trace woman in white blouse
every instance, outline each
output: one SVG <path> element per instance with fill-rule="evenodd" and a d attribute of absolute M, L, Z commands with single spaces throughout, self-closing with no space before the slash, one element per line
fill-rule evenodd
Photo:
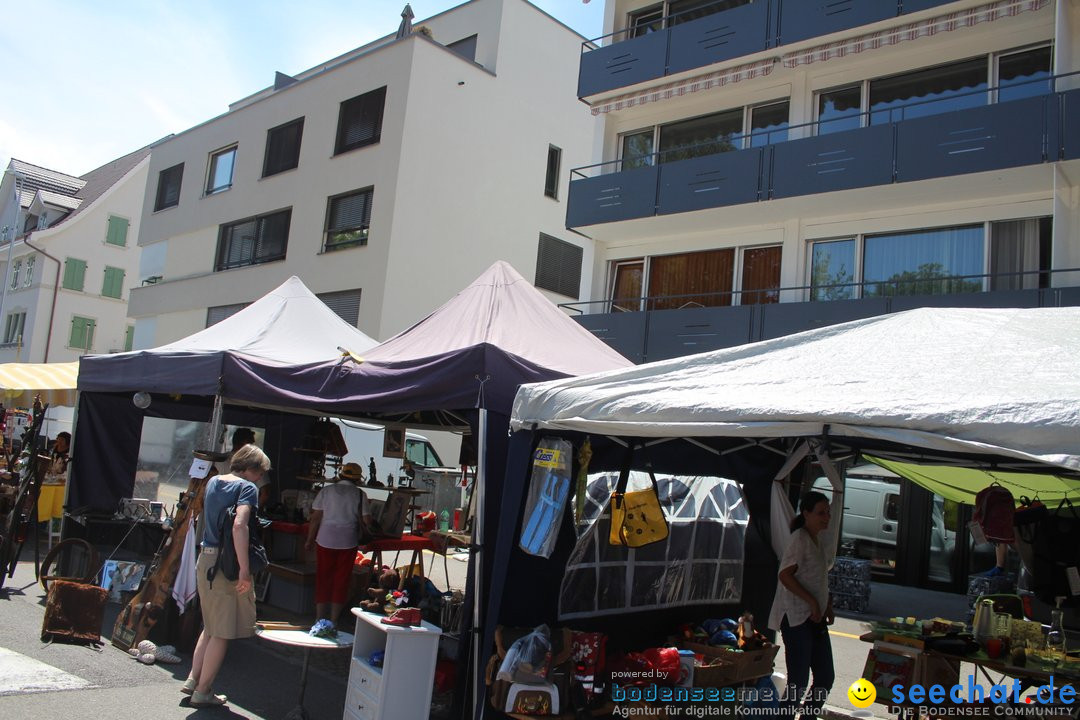
<path fill-rule="evenodd" d="M 819 716 L 834 681 L 834 668 L 828 628 L 834 621 L 832 602 L 828 587 L 828 571 L 835 559 L 836 539 L 835 530 L 830 531 L 831 508 L 829 499 L 823 493 L 812 491 L 803 496 L 797 514 L 791 524 L 792 533 L 780 563 L 777 589 L 770 618 L 770 627 L 780 630 L 783 639 L 788 677 L 788 703 L 800 709 L 803 717 Z M 803 702 L 812 669 L 813 685 L 804 706 Z"/>

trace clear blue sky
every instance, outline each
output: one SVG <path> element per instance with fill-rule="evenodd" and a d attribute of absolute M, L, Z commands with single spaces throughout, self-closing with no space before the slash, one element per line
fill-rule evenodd
<path fill-rule="evenodd" d="M 5 111 L 0 116 L 0 169 L 13 157 L 77 176 L 171 133 L 182 131 L 226 111 L 228 104 L 272 84 L 275 70 L 294 74 L 397 30 L 405 0 L 98 0 L 37 0 L 6 3 L 0 28 L 0 98 Z M 531 0 L 536 5 L 589 39 L 602 35 L 603 0 Z M 461 0 L 415 0 L 411 3 L 417 22 L 460 4 Z"/>

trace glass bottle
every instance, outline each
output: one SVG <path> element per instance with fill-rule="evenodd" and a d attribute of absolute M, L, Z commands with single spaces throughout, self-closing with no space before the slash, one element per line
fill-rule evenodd
<path fill-rule="evenodd" d="M 1051 621 L 1045 641 L 1046 657 L 1056 663 L 1063 661 L 1066 653 L 1065 634 L 1063 624 L 1063 612 L 1061 608 L 1063 597 L 1057 597 L 1057 607 L 1051 611 Z"/>

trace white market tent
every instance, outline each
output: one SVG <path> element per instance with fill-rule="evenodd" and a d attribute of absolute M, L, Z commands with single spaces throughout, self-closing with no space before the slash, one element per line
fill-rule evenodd
<path fill-rule="evenodd" d="M 994 457 L 998 467 L 1048 465 L 1075 473 L 1080 470 L 1080 308 L 998 309 L 925 308 L 818 329 L 770 341 L 602 373 L 523 386 L 516 397 L 511 420 L 513 429 L 554 429 L 622 437 L 727 437 L 731 438 L 844 437 L 868 448 L 908 446 L 930 455 L 966 458 L 970 463 Z"/>

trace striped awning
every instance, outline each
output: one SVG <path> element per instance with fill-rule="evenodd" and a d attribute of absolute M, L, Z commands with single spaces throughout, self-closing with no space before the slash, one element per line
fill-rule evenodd
<path fill-rule="evenodd" d="M 57 406 L 74 406 L 79 363 L 74 361 L 66 363 L 0 363 L 0 399 L 6 407 L 31 407 L 35 396 L 40 395 L 42 402 Z"/>
<path fill-rule="evenodd" d="M 983 22 L 991 22 L 1002 18 L 1015 16 L 1028 11 L 1035 11 L 1047 6 L 1051 0 L 1000 0 L 1000 1 L 978 6 L 881 31 L 785 54 L 781 59 L 785 67 L 791 68 L 898 44 L 907 41 L 974 26 Z"/>
<path fill-rule="evenodd" d="M 691 93 L 712 89 L 744 80 L 768 75 L 774 69 L 776 58 L 770 58 L 756 62 L 694 77 L 641 92 L 619 96 L 593 106 L 591 110 L 593 115 L 614 111 L 681 96 Z"/>

